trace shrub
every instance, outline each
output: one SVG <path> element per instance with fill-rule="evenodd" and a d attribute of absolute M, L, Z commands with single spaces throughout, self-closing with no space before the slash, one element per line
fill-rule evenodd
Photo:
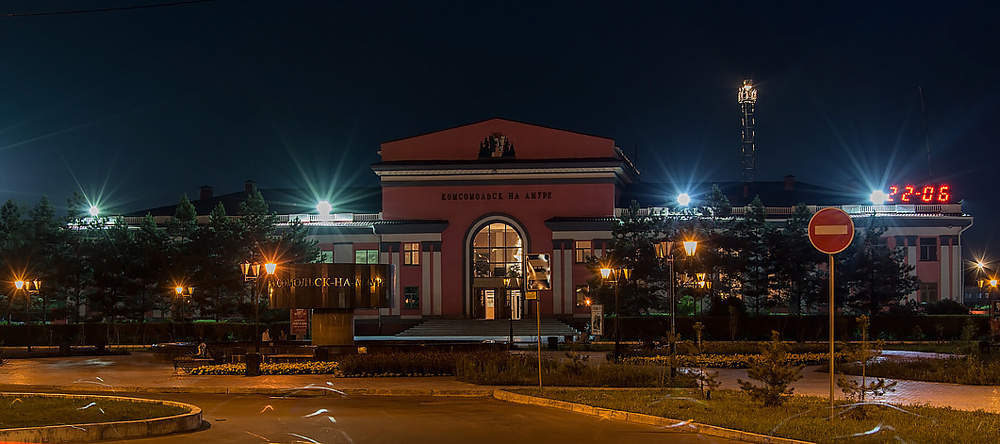
<path fill-rule="evenodd" d="M 772 341 L 761 348 L 761 359 L 751 365 L 748 371 L 748 378 L 759 381 L 763 384 L 758 386 L 750 382 L 737 379 L 741 389 L 748 393 L 753 400 L 762 402 L 766 406 L 779 406 L 783 403 L 782 395 L 791 394 L 794 389 L 788 386 L 793 382 L 801 378 L 802 366 L 790 364 L 787 358 L 790 347 L 781 341 L 778 331 L 772 331 Z"/>

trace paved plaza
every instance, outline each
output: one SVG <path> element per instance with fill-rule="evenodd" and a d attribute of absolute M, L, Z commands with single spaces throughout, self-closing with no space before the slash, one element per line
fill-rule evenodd
<path fill-rule="evenodd" d="M 488 395 L 494 387 L 484 387 L 457 381 L 454 377 L 334 378 L 328 375 L 234 376 L 193 376 L 174 369 L 172 363 L 153 353 L 137 352 L 128 355 L 90 356 L 26 359 L 12 359 L 0 367 L 0 391 L 44 390 L 49 391 L 96 391 L 122 393 L 179 392 L 212 393 L 270 393 L 308 388 L 315 390 L 337 390 L 350 393 L 417 395 Z M 899 381 L 895 391 L 884 396 L 884 401 L 905 404 L 922 404 L 951 407 L 962 410 L 979 410 L 1000 413 L 1000 386 L 970 386 L 912 381 Z M 804 368 L 803 378 L 793 384 L 796 394 L 823 396 L 829 396 L 829 374 L 815 372 L 816 366 Z M 738 389 L 737 378 L 747 379 L 746 369 L 719 369 L 722 388 Z M 589 352 L 589 362 L 593 365 L 605 362 L 605 352 Z M 546 357 L 563 358 L 565 353 L 544 351 Z M 839 399 L 842 395 L 838 388 L 836 394 Z"/>

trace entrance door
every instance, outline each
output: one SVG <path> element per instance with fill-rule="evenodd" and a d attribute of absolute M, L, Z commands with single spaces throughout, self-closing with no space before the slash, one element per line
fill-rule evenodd
<path fill-rule="evenodd" d="M 509 319 L 518 320 L 522 319 L 523 298 L 519 289 L 507 290 L 507 295 Z"/>
<path fill-rule="evenodd" d="M 506 287 L 513 282 L 520 283 L 523 276 L 523 254 L 521 237 L 513 227 L 504 222 L 493 222 L 482 226 L 471 239 L 471 266 L 472 300 L 470 315 L 476 319 L 520 319 L 520 290 L 511 290 Z"/>

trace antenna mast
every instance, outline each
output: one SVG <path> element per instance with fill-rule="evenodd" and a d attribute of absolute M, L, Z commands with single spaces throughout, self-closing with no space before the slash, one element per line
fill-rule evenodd
<path fill-rule="evenodd" d="M 741 105 L 743 114 L 742 119 L 743 128 L 742 131 L 742 165 L 743 179 L 744 183 L 750 183 L 755 181 L 755 156 L 754 133 L 754 107 L 757 96 L 757 90 L 753 88 L 752 79 L 745 79 L 742 86 L 738 91 L 738 101 Z"/>
<path fill-rule="evenodd" d="M 928 166 L 928 180 L 931 181 L 933 180 L 931 169 L 931 149 L 930 145 L 926 111 L 924 100 L 924 97 L 922 91 L 922 87 L 918 85 L 918 91 L 920 99 L 925 137 L 926 150 Z"/>

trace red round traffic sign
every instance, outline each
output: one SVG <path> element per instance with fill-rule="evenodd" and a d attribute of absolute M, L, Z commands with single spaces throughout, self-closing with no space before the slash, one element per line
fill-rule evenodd
<path fill-rule="evenodd" d="M 855 233 L 853 221 L 847 213 L 838 208 L 828 207 L 820 210 L 813 215 L 809 222 L 808 233 L 809 239 L 813 246 L 823 253 L 834 254 L 841 252 L 849 246 L 853 239 Z"/>

